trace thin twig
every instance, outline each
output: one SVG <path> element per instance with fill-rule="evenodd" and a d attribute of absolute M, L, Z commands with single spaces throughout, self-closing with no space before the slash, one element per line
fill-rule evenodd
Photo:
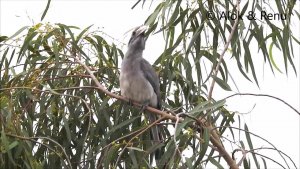
<path fill-rule="evenodd" d="M 220 140 L 220 138 L 216 131 L 211 130 L 211 135 L 210 139 L 214 146 L 216 146 L 221 154 L 223 155 L 223 157 L 231 169 L 238 169 L 238 167 L 235 161 L 232 159 L 223 146 Z M 218 77 L 217 76 L 218 72 L 224 56 L 228 48 L 232 38 L 236 30 L 238 23 L 238 19 L 237 17 L 232 28 L 231 32 L 229 36 L 222 52 L 220 55 L 217 65 L 212 74 L 212 76 Z M 216 81 L 213 77 L 212 82 L 208 94 L 208 100 L 209 102 L 212 98 L 212 94 L 214 87 Z M 236 3 L 237 15 L 239 15 L 239 10 L 240 12 L 239 5 L 239 0 L 237 0 Z M 213 126 L 209 121 L 208 128 L 212 130 Z M 205 114 L 209 113 L 205 111 Z M 203 120 L 202 117 L 201 120 Z"/>
<path fill-rule="evenodd" d="M 248 151 L 243 149 L 236 149 L 240 151 L 241 151 L 243 156 L 242 157 L 238 163 L 236 164 L 239 166 L 241 166 L 242 163 L 246 157 Z"/>
<path fill-rule="evenodd" d="M 299 115 L 300 115 L 300 112 L 295 108 L 285 101 L 284 100 L 274 96 L 265 94 L 261 94 L 245 93 L 236 93 L 231 95 L 230 95 L 224 98 L 224 100 L 225 100 L 232 97 L 237 96 L 252 96 L 267 97 L 272 98 L 278 100 L 286 105 L 293 110 Z"/>
<path fill-rule="evenodd" d="M 238 17 L 237 17 L 232 28 L 231 32 L 229 36 L 222 52 L 220 55 L 219 60 L 214 71 L 212 75 L 213 76 L 217 77 L 218 72 L 221 64 L 223 60 L 224 55 L 228 48 L 232 38 L 236 30 L 238 23 L 239 20 Z M 214 78 L 213 77 L 212 81 L 209 91 L 208 96 L 208 100 L 211 100 L 212 96 L 212 93 L 214 88 L 215 82 L 216 82 Z M 237 0 L 236 6 L 237 11 L 237 15 L 239 15 L 239 10 L 240 12 L 239 5 L 239 0 Z"/>
<path fill-rule="evenodd" d="M 253 150 L 248 150 L 238 149 L 234 150 L 237 151 L 242 151 L 243 155 L 243 156 L 240 162 L 246 158 L 246 154 L 249 153 L 255 154 L 267 159 L 279 165 L 283 168 L 285 169 L 287 167 L 285 167 L 281 164 L 272 158 L 269 157 L 262 154 L 258 153 Z"/>
<path fill-rule="evenodd" d="M 285 156 L 291 161 L 295 168 L 297 168 L 296 164 L 294 162 L 291 157 L 287 155 L 287 154 L 280 150 L 276 150 L 275 148 L 267 147 L 262 147 L 258 148 L 255 148 L 250 151 L 261 150 L 273 150 L 279 152 Z"/>

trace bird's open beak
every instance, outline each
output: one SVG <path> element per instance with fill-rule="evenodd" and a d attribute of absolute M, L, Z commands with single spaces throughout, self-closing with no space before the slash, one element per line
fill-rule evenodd
<path fill-rule="evenodd" d="M 137 32 L 137 36 L 138 36 L 143 33 L 144 33 L 148 30 L 149 26 L 146 25 L 142 25 L 144 26 L 141 26 L 137 29 L 136 34 Z"/>

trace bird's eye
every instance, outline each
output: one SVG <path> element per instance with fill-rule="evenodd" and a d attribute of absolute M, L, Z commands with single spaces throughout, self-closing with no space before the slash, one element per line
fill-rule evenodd
<path fill-rule="evenodd" d="M 136 31 L 133 31 L 132 34 L 133 37 L 136 33 Z"/>

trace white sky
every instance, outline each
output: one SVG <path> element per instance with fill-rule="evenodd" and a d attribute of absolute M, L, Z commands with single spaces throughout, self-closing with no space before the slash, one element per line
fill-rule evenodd
<path fill-rule="evenodd" d="M 129 37 L 124 35 L 127 31 L 136 26 L 143 24 L 155 5 L 149 10 L 149 3 L 147 3 L 142 10 L 140 5 L 131 11 L 131 7 L 137 0 L 123 0 L 75 1 L 65 0 L 63 1 L 53 0 L 46 16 L 43 22 L 60 23 L 77 26 L 83 29 L 88 26 L 94 24 L 94 29 L 101 28 L 106 33 L 124 43 L 128 42 Z M 267 98 L 246 96 L 232 98 L 227 101 L 228 109 L 244 113 L 241 119 L 247 123 L 250 131 L 265 138 L 274 144 L 277 148 L 290 156 L 300 168 L 300 156 L 299 152 L 300 136 L 299 125 L 300 119 L 298 115 L 281 102 Z M 254 93 L 269 94 L 281 98 L 299 110 L 299 92 L 300 80 L 295 75 L 291 69 L 289 69 L 288 76 L 275 71 L 275 77 L 271 72 L 267 64 L 263 68 L 262 55 L 253 60 L 257 70 L 257 74 L 260 85 L 260 89 L 253 83 L 248 82 L 239 72 L 235 65 L 235 61 L 230 61 L 230 71 L 242 93 Z M 1 0 L 1 9 L 0 34 L 10 36 L 22 27 L 26 25 L 31 25 L 39 23 L 42 13 L 48 0 L 34 0 L 28 1 L 22 0 Z M 162 53 L 164 47 L 162 39 L 158 33 L 157 35 L 149 37 L 144 55 L 146 59 L 153 63 L 158 56 Z M 214 92 L 214 97 L 220 99 L 226 97 L 231 93 L 216 89 Z M 298 75 L 299 73 L 299 58 L 300 48 L 295 45 L 295 58 L 294 62 L 297 68 Z M 255 140 L 253 144 L 256 147 L 270 146 L 266 143 Z M 299 21 L 294 23 L 297 37 L 300 38 L 299 27 Z M 280 55 L 276 60 L 281 70 L 284 70 L 284 65 L 280 63 Z M 270 151 L 269 156 L 278 159 L 278 155 L 274 151 Z M 274 168 L 278 166 L 269 161 L 268 168 Z M 300 10 L 299 2 L 296 8 Z M 253 105 L 257 106 L 252 110 Z M 225 58 L 227 62 L 230 58 Z M 125 53 L 126 48 L 123 48 Z M 232 86 L 235 91 L 237 90 Z"/>

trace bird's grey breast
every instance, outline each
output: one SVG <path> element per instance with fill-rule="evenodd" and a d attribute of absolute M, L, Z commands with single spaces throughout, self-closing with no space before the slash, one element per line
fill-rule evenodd
<path fill-rule="evenodd" d="M 145 77 L 144 74 L 141 69 L 141 60 L 144 58 L 137 58 L 133 59 L 129 58 L 124 58 L 121 68 L 120 81 L 121 94 L 126 97 L 135 101 L 142 102 L 151 101 L 153 97 L 154 93 L 154 89 L 153 88 L 149 82 Z"/>

